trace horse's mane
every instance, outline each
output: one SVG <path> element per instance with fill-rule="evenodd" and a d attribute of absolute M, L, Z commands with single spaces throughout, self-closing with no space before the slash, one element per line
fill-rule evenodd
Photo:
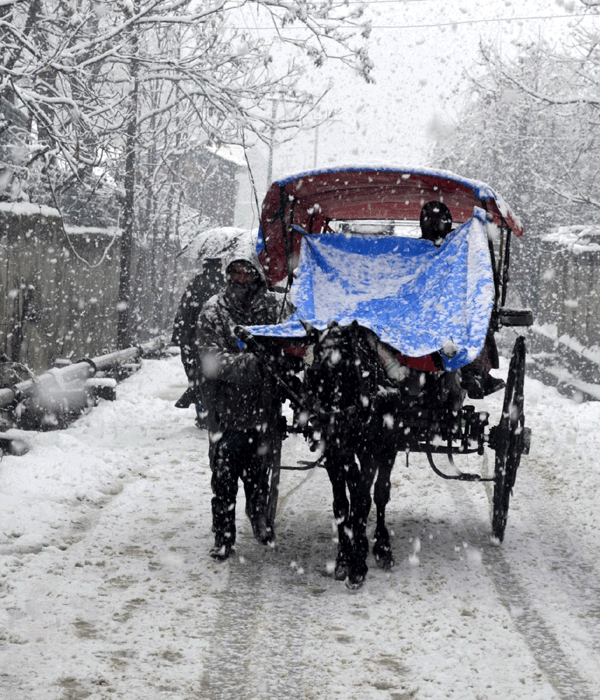
<path fill-rule="evenodd" d="M 354 323 L 348 326 L 332 324 L 320 334 L 314 347 L 312 364 L 305 370 L 305 385 L 313 405 L 319 409 L 321 416 L 319 421 L 323 439 L 332 441 L 337 445 L 356 445 L 365 435 L 365 431 L 373 429 L 375 421 L 379 428 L 382 420 L 376 409 L 378 396 L 390 390 L 391 384 L 376 351 L 377 337 L 368 329 Z"/>

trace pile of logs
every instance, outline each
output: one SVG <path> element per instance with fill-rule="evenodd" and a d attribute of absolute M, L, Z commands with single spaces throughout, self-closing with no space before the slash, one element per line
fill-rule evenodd
<path fill-rule="evenodd" d="M 23 430 L 48 430 L 65 427 L 86 409 L 97 404 L 99 399 L 115 400 L 117 382 L 138 369 L 140 358 L 155 356 L 165 347 L 165 339 L 159 338 L 141 345 L 117 351 L 96 358 L 86 358 L 74 363 L 51 369 L 36 377 L 0 389 L 0 414 L 4 415 L 4 429 L 13 427 Z M 25 439 L 0 431 L 0 451 L 10 454 L 23 454 L 29 450 Z"/>

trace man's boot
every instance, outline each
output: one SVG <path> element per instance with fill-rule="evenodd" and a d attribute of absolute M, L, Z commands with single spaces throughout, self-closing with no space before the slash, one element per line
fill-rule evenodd
<path fill-rule="evenodd" d="M 236 527 L 235 526 L 235 505 L 232 509 L 217 499 L 213 497 L 212 502 L 213 525 L 212 529 L 215 535 L 215 545 L 210 549 L 209 554 L 212 558 L 218 561 L 225 561 L 235 550 Z"/>
<path fill-rule="evenodd" d="M 263 493 L 256 490 L 250 498 L 250 505 L 247 501 L 246 513 L 250 520 L 252 526 L 254 538 L 263 545 L 269 545 L 274 541 L 275 537 L 273 527 L 268 521 L 266 511 L 266 500 Z M 248 499 L 248 494 L 251 489 L 246 490 Z"/>
<path fill-rule="evenodd" d="M 261 513 L 256 516 L 251 518 L 251 522 L 255 539 L 263 545 L 270 545 L 274 540 L 274 532 L 272 526 L 268 523 L 267 518 L 265 513 Z"/>
<path fill-rule="evenodd" d="M 490 374 L 484 376 L 482 383 L 483 390 L 484 396 L 487 396 L 503 389 L 507 386 L 503 379 L 494 377 Z"/>

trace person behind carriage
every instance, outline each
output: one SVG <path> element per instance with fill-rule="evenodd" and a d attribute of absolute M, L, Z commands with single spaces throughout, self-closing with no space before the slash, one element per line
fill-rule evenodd
<path fill-rule="evenodd" d="M 174 405 L 179 408 L 186 408 L 195 403 L 196 411 L 196 426 L 206 428 L 206 419 L 201 402 L 199 382 L 199 362 L 197 346 L 195 341 L 197 322 L 203 304 L 220 289 L 224 286 L 224 279 L 221 270 L 221 258 L 208 258 L 203 261 L 201 270 L 188 284 L 182 296 L 174 322 L 171 343 L 179 347 L 181 352 L 181 358 L 188 381 L 188 388 Z"/>
<path fill-rule="evenodd" d="M 201 389 L 204 406 L 208 413 L 209 445 L 209 459 L 212 472 L 212 528 L 215 540 L 209 556 L 220 561 L 227 559 L 234 550 L 236 538 L 235 509 L 239 478 L 243 483 L 246 499 L 246 513 L 251 521 L 254 537 L 266 546 L 274 541 L 273 523 L 268 521 L 266 510 L 269 466 L 278 455 L 281 444 L 280 420 L 282 399 L 273 380 L 255 355 L 242 349 L 234 332 L 235 327 L 278 323 L 291 315 L 293 308 L 280 293 L 267 291 L 265 277 L 254 249 L 248 249 L 248 242 L 243 240 L 225 261 L 226 288 L 206 302 L 198 318 L 196 340 L 201 369 Z"/>
<path fill-rule="evenodd" d="M 491 376 L 490 369 L 498 367 L 498 354 L 493 333 L 488 331 L 483 349 L 475 360 L 461 369 L 461 383 L 471 399 L 480 399 L 505 387 L 504 380 Z M 430 201 L 423 206 L 420 215 L 421 238 L 428 240 L 439 246 L 452 229 L 452 216 L 448 207 L 440 201 Z"/>

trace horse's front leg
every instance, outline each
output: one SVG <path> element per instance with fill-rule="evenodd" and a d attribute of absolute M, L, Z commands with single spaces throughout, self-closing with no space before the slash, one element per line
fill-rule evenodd
<path fill-rule="evenodd" d="M 354 460 L 347 474 L 347 481 L 350 494 L 350 515 L 349 519 L 351 527 L 352 547 L 352 555 L 346 585 L 351 588 L 359 588 L 363 583 L 368 572 L 367 559 L 369 547 L 366 531 L 367 523 L 371 506 L 371 497 L 370 492 L 374 475 L 372 461 L 365 456 L 360 467 Z"/>
<path fill-rule="evenodd" d="M 352 553 L 352 545 L 350 521 L 350 507 L 346 490 L 347 461 L 353 456 L 336 456 L 328 455 L 325 459 L 325 464 L 332 487 L 333 501 L 333 512 L 338 534 L 338 549 L 336 558 L 334 576 L 336 580 L 345 580 L 348 575 Z"/>
<path fill-rule="evenodd" d="M 373 553 L 378 567 L 388 571 L 393 567 L 395 562 L 393 557 L 389 534 L 385 520 L 386 507 L 390 499 L 391 485 L 391 472 L 395 461 L 396 451 L 394 444 L 380 445 L 375 456 L 371 456 L 374 468 L 378 471 L 374 487 L 374 498 L 376 509 L 376 525 L 374 537 Z"/>

